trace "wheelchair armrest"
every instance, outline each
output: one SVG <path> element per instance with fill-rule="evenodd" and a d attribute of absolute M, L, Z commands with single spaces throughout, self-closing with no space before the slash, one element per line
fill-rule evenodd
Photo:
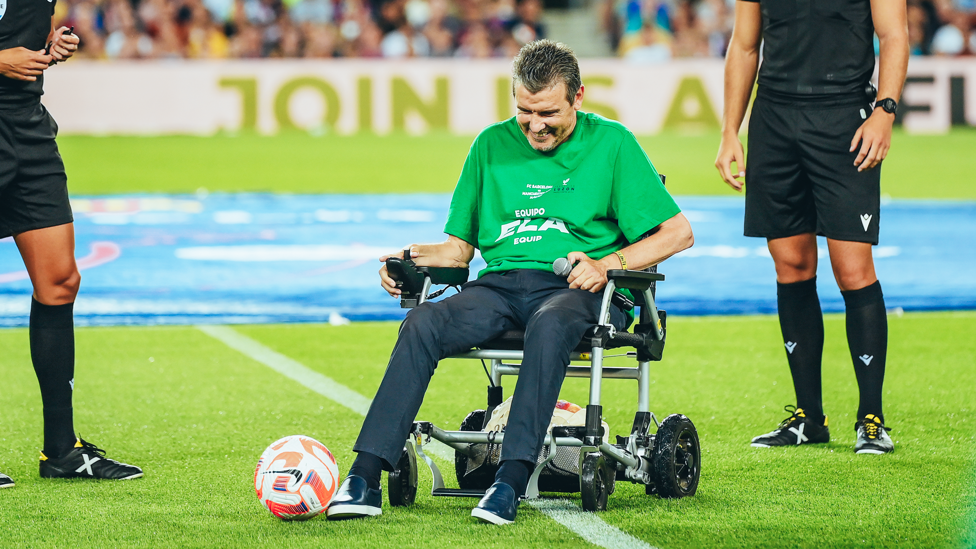
<path fill-rule="evenodd" d="M 614 269 L 607 272 L 608 280 L 613 280 L 617 288 L 622 288 L 636 290 L 642 292 L 650 287 L 654 282 L 666 280 L 663 274 L 641 271 Z"/>
<path fill-rule="evenodd" d="M 405 250 L 403 258 L 393 256 L 385 260 L 389 276 L 396 282 L 396 287 L 401 290 L 401 308 L 410 308 L 415 307 L 426 300 L 431 284 L 445 284 L 451 286 L 458 286 L 466 282 L 469 274 L 468 268 L 454 268 L 417 266 L 415 262 L 409 258 L 409 250 Z"/>
<path fill-rule="evenodd" d="M 469 268 L 451 267 L 417 267 L 417 270 L 430 277 L 432 284 L 444 284 L 450 286 L 459 286 L 467 282 L 469 274 Z"/>

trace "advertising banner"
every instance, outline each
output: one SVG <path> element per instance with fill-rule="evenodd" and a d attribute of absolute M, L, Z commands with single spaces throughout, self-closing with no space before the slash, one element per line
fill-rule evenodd
<path fill-rule="evenodd" d="M 108 62 L 73 60 L 47 72 L 44 102 L 57 120 L 63 133 L 140 135 L 181 134 L 211 135 L 220 132 L 252 132 L 269 135 L 284 131 L 349 134 L 361 132 L 421 134 L 437 130 L 470 135 L 495 122 L 514 115 L 509 61 L 433 60 L 299 60 Z M 668 130 L 699 131 L 719 128 L 723 99 L 723 60 L 684 60 L 660 65 L 636 65 L 614 59 L 585 59 L 580 64 L 586 90 L 583 108 L 621 121 L 637 134 L 653 134 Z M 897 121 L 911 132 L 945 132 L 953 125 L 976 125 L 976 60 L 912 58 Z"/>

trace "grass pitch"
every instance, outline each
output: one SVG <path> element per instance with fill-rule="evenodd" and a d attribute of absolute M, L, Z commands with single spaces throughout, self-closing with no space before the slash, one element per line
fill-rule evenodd
<path fill-rule="evenodd" d="M 386 547 L 392 546 L 537 547 L 586 545 L 581 539 L 526 505 L 514 527 L 494 528 L 475 523 L 468 515 L 474 500 L 432 497 L 422 491 L 412 509 L 385 509 L 379 519 L 336 523 L 320 517 L 304 523 L 282 523 L 260 507 L 250 484 L 255 462 L 266 445 L 285 434 L 302 433 L 318 438 L 334 451 L 344 474 L 352 459 L 351 448 L 362 418 L 190 327 L 79 328 L 75 407 L 79 433 L 110 450 L 109 456 L 144 466 L 146 478 L 123 482 L 50 481 L 38 478 L 36 452 L 41 445 L 40 401 L 29 359 L 26 330 L 0 330 L 5 382 L 0 397 L 4 429 L 0 435 L 0 469 L 16 478 L 17 487 L 0 492 L 0 547 L 102 546 L 109 547 L 175 546 Z M 885 399 L 897 452 L 886 456 L 856 456 L 852 450 L 857 394 L 841 316 L 828 316 L 824 366 L 825 404 L 832 430 L 832 443 L 813 447 L 761 450 L 748 447 L 750 437 L 771 429 L 785 416 L 781 406 L 794 400 L 776 321 L 773 317 L 671 318 L 665 361 L 653 365 L 652 408 L 660 417 L 676 411 L 690 416 L 698 427 L 704 451 L 702 480 L 697 496 L 672 502 L 646 496 L 639 487 L 621 483 L 601 519 L 656 547 L 861 546 L 964 547 L 976 543 L 972 519 L 976 440 L 970 387 L 976 386 L 976 312 L 889 316 L 891 337 Z M 313 325 L 236 327 L 242 333 L 368 396 L 374 394 L 396 335 L 396 323 L 364 323 L 340 327 Z M 457 425 L 468 411 L 484 404 L 485 375 L 476 361 L 442 363 L 419 417 L 446 426 Z M 607 420 L 614 434 L 628 430 L 637 397 L 634 383 L 609 379 L 604 385 Z M 569 379 L 562 397 L 585 405 L 587 380 Z M 430 488 L 429 473 L 421 472 L 421 490 Z"/>
<path fill-rule="evenodd" d="M 318 547 L 462 546 L 467 547 L 577 547 L 587 543 L 534 509 L 523 505 L 516 525 L 498 529 L 475 523 L 468 516 L 474 500 L 429 497 L 430 475 L 422 468 L 419 502 L 410 509 L 385 509 L 380 519 L 334 523 L 320 517 L 304 523 L 282 523 L 261 508 L 250 485 L 254 465 L 264 446 L 286 434 L 303 433 L 320 439 L 334 451 L 344 475 L 362 418 L 190 327 L 79 328 L 75 400 L 78 433 L 109 450 L 109 456 L 145 467 L 146 478 L 124 482 L 49 481 L 38 478 L 36 452 L 42 445 L 41 402 L 30 363 L 27 330 L 0 330 L 0 361 L 2 365 L 0 469 L 17 480 L 17 487 L 0 491 L 0 547 L 235 547 L 239 546 Z M 775 317 L 670 318 L 666 360 L 653 366 L 652 409 L 661 417 L 674 412 L 687 414 L 698 426 L 704 452 L 701 484 L 697 496 L 672 502 L 646 496 L 637 486 L 621 483 L 601 519 L 650 544 L 661 548 L 825 546 L 976 547 L 976 428 L 971 397 L 976 381 L 976 313 L 909 314 L 889 317 L 890 341 L 885 400 L 897 452 L 886 456 L 855 456 L 852 451 L 857 394 L 841 316 L 827 316 L 824 367 L 825 404 L 833 434 L 831 444 L 765 451 L 747 446 L 751 436 L 769 431 L 786 416 L 781 407 L 794 399 Z M 436 135 L 418 139 L 401 136 L 310 137 L 296 134 L 271 138 L 250 136 L 126 138 L 66 136 L 59 139 L 74 194 L 219 191 L 324 192 L 451 192 L 471 138 Z M 276 325 L 237 327 L 239 331 L 370 397 L 378 385 L 397 332 L 396 323 L 365 323 L 348 326 Z M 883 177 L 883 191 L 894 197 L 976 199 L 967 162 L 976 146 L 976 131 L 965 130 L 931 138 L 896 134 Z M 712 168 L 719 135 L 663 136 L 640 139 L 675 194 L 732 194 Z M 450 427 L 484 403 L 486 383 L 479 364 L 468 361 L 441 365 L 419 418 Z M 633 382 L 609 380 L 604 385 L 605 412 L 613 434 L 626 432 L 631 422 L 637 394 Z M 562 397 L 586 404 L 586 380 L 569 379 Z"/>
<path fill-rule="evenodd" d="M 420 138 L 397 135 L 379 137 L 371 135 L 313 137 L 296 133 L 270 137 L 252 135 L 204 137 L 171 136 L 146 138 L 65 136 L 58 139 L 68 172 L 72 194 L 100 194 L 146 192 L 192 193 L 203 187 L 211 191 L 260 191 L 302 193 L 369 193 L 452 192 L 473 137 L 436 134 Z M 976 199 L 976 186 L 972 186 L 972 151 L 976 150 L 976 129 L 959 129 L 945 135 L 921 136 L 897 132 L 883 170 L 882 191 L 895 198 L 939 198 Z M 681 195 L 739 195 L 722 182 L 713 166 L 721 136 L 717 133 L 700 135 L 661 135 L 639 138 L 658 170 L 667 175 L 670 192 Z"/>

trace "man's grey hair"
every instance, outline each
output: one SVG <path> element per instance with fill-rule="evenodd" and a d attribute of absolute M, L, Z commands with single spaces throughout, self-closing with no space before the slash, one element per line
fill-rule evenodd
<path fill-rule="evenodd" d="M 513 80 L 513 94 L 518 85 L 524 86 L 532 95 L 555 86 L 560 82 L 565 83 L 568 103 L 572 104 L 582 84 L 577 58 L 572 50 L 564 44 L 542 39 L 525 44 L 514 59 L 512 72 Z"/>

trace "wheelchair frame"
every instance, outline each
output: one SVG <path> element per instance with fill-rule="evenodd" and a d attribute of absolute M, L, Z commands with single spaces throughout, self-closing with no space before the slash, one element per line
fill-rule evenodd
<path fill-rule="evenodd" d="M 645 485 L 645 493 L 667 498 L 692 496 L 696 491 L 700 475 L 700 446 L 696 428 L 687 417 L 674 413 L 660 423 L 650 409 L 650 363 L 662 359 L 666 333 L 666 312 L 656 309 L 655 284 L 666 277 L 653 271 L 610 270 L 601 305 L 599 322 L 584 334 L 583 340 L 571 356 L 566 377 L 590 377 L 585 427 L 555 427 L 545 436 L 544 445 L 549 448 L 548 456 L 537 465 L 530 478 L 524 498 L 532 499 L 540 497 L 539 479 L 547 464 L 555 458 L 559 447 L 580 447 L 580 489 L 584 510 L 603 511 L 618 479 Z M 470 456 L 472 445 L 504 443 L 504 432 L 441 429 L 429 422 L 415 421 L 399 463 L 389 475 L 388 490 L 390 503 L 395 506 L 413 504 L 417 488 L 416 454 L 426 463 L 433 477 L 432 496 L 482 497 L 486 491 L 472 488 L 451 489 L 446 487 L 439 467 L 422 449 L 433 439 L 453 448 L 459 455 Z M 432 284 L 458 285 L 467 280 L 468 270 L 414 266 L 407 250 L 402 258 L 389 258 L 388 270 L 401 289 L 401 307 L 410 308 L 426 301 Z M 636 380 L 638 384 L 637 410 L 629 437 L 617 436 L 617 445 L 605 441 L 602 425 L 601 389 L 603 378 Z M 477 348 L 451 357 L 486 360 L 490 362 L 488 400 L 481 429 L 503 399 L 502 376 L 518 375 L 521 363 L 523 352 L 517 349 Z M 609 321 L 609 312 L 616 288 L 633 289 L 639 316 L 633 332 L 618 332 Z M 635 348 L 626 354 L 637 359 L 637 367 L 603 367 L 604 350 L 623 347 Z M 649 433 L 652 420 L 658 430 L 656 434 Z M 589 366 L 572 365 L 580 361 L 589 361 Z M 580 351 L 584 344 L 589 351 Z"/>

